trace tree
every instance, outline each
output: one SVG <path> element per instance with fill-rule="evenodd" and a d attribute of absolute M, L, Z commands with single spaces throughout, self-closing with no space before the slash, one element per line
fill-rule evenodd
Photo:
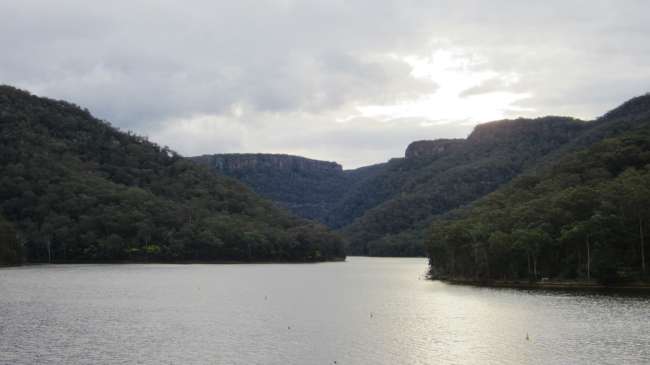
<path fill-rule="evenodd" d="M 646 268 L 645 251 L 645 233 L 646 223 L 649 219 L 650 213 L 650 174 L 647 170 L 643 171 L 630 168 L 623 173 L 618 180 L 620 182 L 621 196 L 625 206 L 631 215 L 635 216 L 638 225 L 640 254 L 641 268 L 643 275 L 647 274 Z"/>
<path fill-rule="evenodd" d="M 14 265 L 22 263 L 22 248 L 18 239 L 17 234 L 12 224 L 7 221 L 0 215 L 0 266 L 5 265 Z"/>

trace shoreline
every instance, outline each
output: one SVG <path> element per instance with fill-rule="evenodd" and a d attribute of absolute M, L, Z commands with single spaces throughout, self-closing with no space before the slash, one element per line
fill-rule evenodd
<path fill-rule="evenodd" d="M 618 290 L 641 291 L 650 291 L 650 283 L 637 282 L 633 283 L 611 285 L 607 285 L 596 282 L 576 281 L 558 281 L 536 282 L 512 281 L 488 281 L 461 279 L 437 279 L 433 278 L 430 280 L 436 280 L 453 285 L 461 285 L 481 287 L 501 288 L 522 289 L 559 290 Z"/>
<path fill-rule="evenodd" d="M 159 261 L 153 260 L 147 261 L 131 260 L 109 261 L 79 261 L 71 260 L 67 261 L 45 262 L 27 262 L 17 265 L 0 265 L 0 268 L 10 268 L 34 266 L 47 265 L 117 265 L 140 264 L 159 264 L 182 265 L 204 264 L 207 265 L 222 265 L 255 264 L 313 264 L 335 262 L 346 262 L 346 257 L 338 258 L 324 260 L 261 260 L 257 261 L 253 260 L 249 261 L 225 260 L 194 260 L 172 261 Z"/>

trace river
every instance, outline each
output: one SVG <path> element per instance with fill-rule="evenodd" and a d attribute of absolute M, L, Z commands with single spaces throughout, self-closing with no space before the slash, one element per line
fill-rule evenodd
<path fill-rule="evenodd" d="M 346 262 L 311 264 L 172 265 L 162 264 L 43 265 L 0 269 L 0 364 L 335 364 L 582 364 L 650 364 L 650 297 L 630 294 L 513 290 L 450 285 L 425 279 L 426 260 L 419 258 L 371 258 L 349 257 Z"/>

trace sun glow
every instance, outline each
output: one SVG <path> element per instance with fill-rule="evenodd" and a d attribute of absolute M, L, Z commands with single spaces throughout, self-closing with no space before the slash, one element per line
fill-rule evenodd
<path fill-rule="evenodd" d="M 485 67 L 488 62 L 484 58 L 458 50 L 449 49 L 434 51 L 431 56 L 425 58 L 413 56 L 400 58 L 412 67 L 411 75 L 416 78 L 434 81 L 438 87 L 433 93 L 423 95 L 413 100 L 408 100 L 390 105 L 366 105 L 357 107 L 358 115 L 345 119 L 349 120 L 355 117 L 363 117 L 387 121 L 405 118 L 412 119 L 423 119 L 422 126 L 437 125 L 451 122 L 472 124 L 504 118 L 508 113 L 531 110 L 515 106 L 518 101 L 531 97 L 531 93 L 509 91 L 509 88 L 519 82 L 519 75 L 515 73 L 500 74 Z"/>

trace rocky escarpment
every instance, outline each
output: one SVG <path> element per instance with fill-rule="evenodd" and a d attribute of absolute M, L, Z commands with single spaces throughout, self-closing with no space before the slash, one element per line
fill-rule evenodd
<path fill-rule="evenodd" d="M 468 152 L 481 147 L 485 149 L 500 148 L 507 146 L 514 148 L 521 148 L 521 144 L 540 145 L 551 149 L 568 142 L 576 137 L 587 125 L 583 122 L 574 118 L 549 116 L 535 119 L 526 119 L 522 118 L 511 120 L 501 120 L 477 125 L 467 139 L 450 139 L 424 140 L 412 142 L 407 148 L 405 154 L 406 159 L 423 158 L 433 159 L 459 152 Z"/>
<path fill-rule="evenodd" d="M 342 166 L 335 162 L 330 162 L 311 159 L 298 156 L 279 154 L 216 154 L 193 157 L 193 160 L 202 164 L 208 165 L 225 174 L 266 169 L 279 170 L 290 173 L 309 174 L 337 174 L 342 173 Z"/>
<path fill-rule="evenodd" d="M 436 140 L 424 140 L 412 142 L 407 148 L 405 152 L 405 158 L 430 157 L 439 157 L 460 146 L 466 141 L 462 139 L 440 139 Z"/>
<path fill-rule="evenodd" d="M 333 206 L 356 179 L 356 175 L 344 172 L 341 166 L 334 162 L 320 161 L 297 156 L 273 154 L 214 154 L 194 157 L 190 158 L 196 162 L 212 167 L 218 173 L 236 178 L 249 186 L 258 193 L 270 199 L 279 205 L 290 210 L 299 216 L 323 222 L 327 222 L 327 217 Z"/>
<path fill-rule="evenodd" d="M 548 116 L 543 118 L 527 119 L 522 118 L 511 120 L 503 120 L 480 124 L 476 126 L 472 133 L 468 136 L 467 140 L 470 144 L 487 146 L 492 145 L 502 145 L 507 144 L 515 146 L 531 143 L 555 147 L 556 145 L 563 144 L 574 138 L 581 132 L 587 128 L 587 124 L 580 120 L 568 117 L 562 117 Z"/>

